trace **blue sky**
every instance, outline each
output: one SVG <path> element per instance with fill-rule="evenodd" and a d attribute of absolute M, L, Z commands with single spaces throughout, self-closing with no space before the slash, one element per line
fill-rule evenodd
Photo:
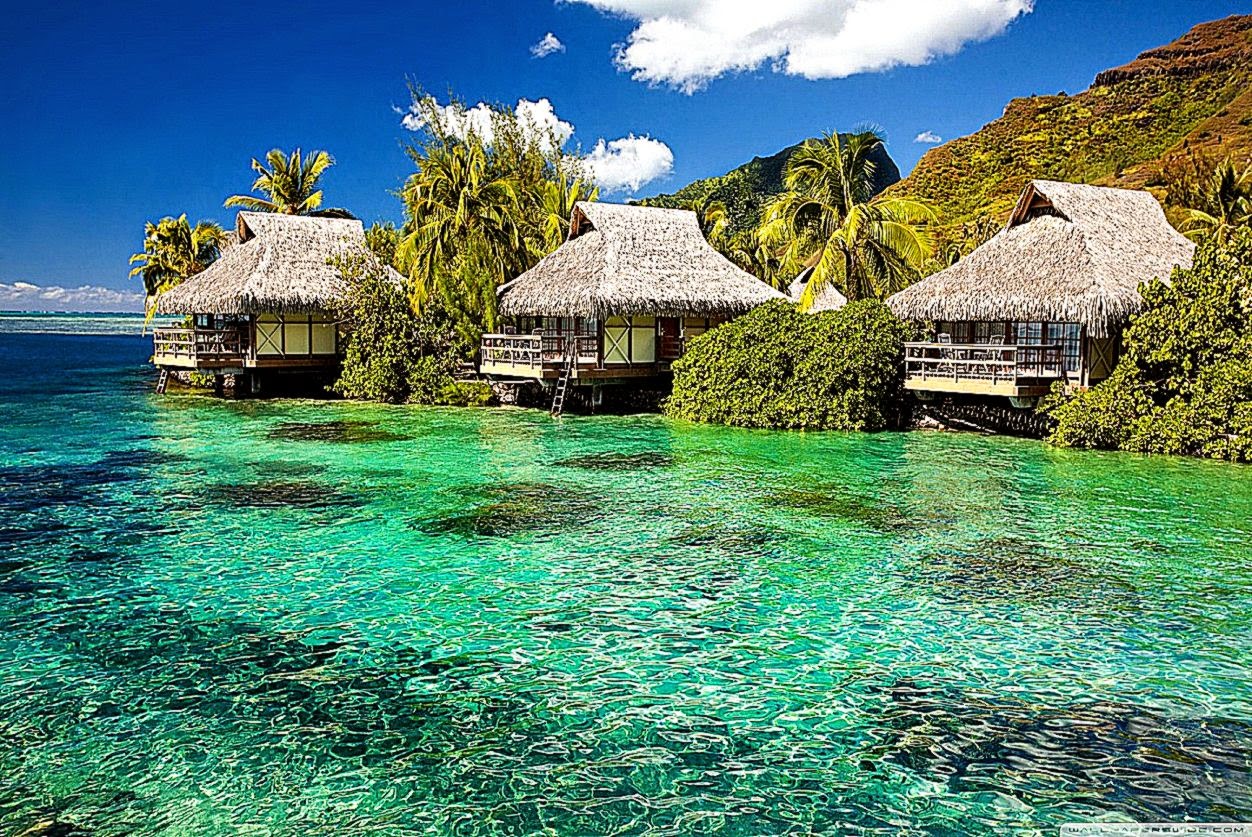
<path fill-rule="evenodd" d="M 620 183 L 623 168 L 654 177 L 632 193 L 668 191 L 824 131 L 875 123 L 886 132 L 890 152 L 906 174 L 929 146 L 914 139 L 926 131 L 945 140 L 971 132 L 998 116 L 1012 96 L 1084 90 L 1097 72 L 1175 38 L 1197 22 L 1252 10 L 1252 1 L 1122 2 L 1085 0 L 948 0 L 946 13 L 932 0 L 873 0 L 886 14 L 844 18 L 850 0 L 773 0 L 769 3 L 715 0 L 470 0 L 456 3 L 100 4 L 24 5 L 0 30 L 0 200 L 7 216 L 0 226 L 0 307 L 105 308 L 134 306 L 126 257 L 141 245 L 143 221 L 172 213 L 232 222 L 222 200 L 250 186 L 249 160 L 273 147 L 327 148 L 339 163 L 326 177 L 327 204 L 347 207 L 365 221 L 402 219 L 395 191 L 411 168 L 401 148 L 410 137 L 394 108 L 408 106 L 407 78 L 442 97 L 450 90 L 469 103 L 547 99 L 586 151 L 607 139 L 605 174 Z M 543 58 L 531 51 L 549 32 L 562 44 Z M 673 159 L 669 171 L 654 152 L 661 142 Z M 611 145 L 634 135 L 657 143 Z M 64 289 L 49 296 L 24 284 Z M 644 151 L 635 165 L 619 154 Z"/>

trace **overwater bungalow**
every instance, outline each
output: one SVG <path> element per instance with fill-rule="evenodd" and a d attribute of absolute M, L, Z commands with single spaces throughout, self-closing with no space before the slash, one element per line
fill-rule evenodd
<path fill-rule="evenodd" d="M 1074 388 L 1085 388 L 1108 376 L 1118 360 L 1121 332 L 1129 318 L 1144 306 L 1137 287 L 1155 277 L 1167 280 L 1176 266 L 1190 267 L 1195 246 L 1171 227 L 1156 199 L 1147 192 L 1038 180 L 1026 185 L 1003 230 L 956 264 L 890 297 L 886 303 L 901 318 L 931 324 L 930 340 L 905 344 L 905 386 L 927 399 L 939 394 L 1009 397 L 1015 407 L 1031 406 L 1059 380 Z"/>
<path fill-rule="evenodd" d="M 255 392 L 264 377 L 276 374 L 331 374 L 342 362 L 339 329 L 332 310 L 348 290 L 333 258 L 356 255 L 371 259 L 360 220 L 249 212 L 239 212 L 236 224 L 238 242 L 226 248 L 214 264 L 158 298 L 157 313 L 191 316 L 190 325 L 154 328 L 154 364 L 165 373 L 177 370 L 198 370 L 219 376 L 246 376 Z"/>
<path fill-rule="evenodd" d="M 501 333 L 483 335 L 480 373 L 497 380 L 534 381 L 589 386 L 664 378 L 691 338 L 782 294 L 734 265 L 706 242 L 693 211 L 580 201 L 572 212 L 567 240 L 556 250 L 499 290 L 499 310 L 507 325 Z"/>

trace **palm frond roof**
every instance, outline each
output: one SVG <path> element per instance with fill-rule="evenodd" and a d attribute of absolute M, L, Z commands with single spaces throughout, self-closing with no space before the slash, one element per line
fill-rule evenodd
<path fill-rule="evenodd" d="M 833 283 L 828 282 L 825 288 L 818 293 L 807 311 L 809 313 L 838 310 L 848 303 L 848 298 L 836 288 Z M 788 286 L 787 297 L 799 305 L 814 270 L 815 266 L 809 266 L 804 268 Z"/>
<path fill-rule="evenodd" d="M 740 314 L 783 295 L 729 261 L 708 244 L 701 232 L 696 215 L 690 211 L 594 202 L 577 202 L 572 213 L 567 241 L 529 270 L 500 288 L 500 312 L 508 316 L 582 316 L 604 318 L 615 315 L 700 316 Z"/>
<path fill-rule="evenodd" d="M 237 244 L 224 248 L 218 261 L 157 299 L 157 312 L 165 314 L 216 313 L 220 314 L 305 313 L 326 310 L 342 299 L 349 288 L 333 258 L 356 256 L 374 259 L 365 242 L 363 225 L 360 220 L 239 211 L 236 223 Z"/>
<path fill-rule="evenodd" d="M 1104 337 L 1144 306 L 1137 287 L 1157 277 L 1167 282 L 1174 268 L 1191 266 L 1195 246 L 1169 224 L 1157 200 L 1147 192 L 1036 179 L 1026 185 L 1004 229 L 953 266 L 939 272 L 890 297 L 886 303 L 902 318 L 918 321 L 982 321 L 1063 322 L 1084 324 L 1092 336 Z"/>

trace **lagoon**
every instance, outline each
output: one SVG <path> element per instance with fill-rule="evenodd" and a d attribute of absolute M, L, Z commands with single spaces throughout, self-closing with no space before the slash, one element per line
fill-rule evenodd
<path fill-rule="evenodd" d="M 679 424 L 654 416 L 548 418 L 545 412 L 406 408 L 309 401 L 224 401 L 190 394 L 153 395 L 148 342 L 135 335 L 0 334 L 0 831 L 11 834 L 53 819 L 84 834 L 706 833 L 1033 834 L 1076 820 L 1252 820 L 1252 469 L 1216 463 L 1056 450 L 1031 441 L 950 434 L 810 434 L 755 432 Z"/>

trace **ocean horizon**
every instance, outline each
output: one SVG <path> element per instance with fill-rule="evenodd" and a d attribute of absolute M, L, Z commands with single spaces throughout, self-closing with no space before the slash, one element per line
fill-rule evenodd
<path fill-rule="evenodd" d="M 141 312 L 67 312 L 45 311 L 0 311 L 0 334 L 10 333 L 119 336 L 124 335 L 142 336 L 145 332 L 145 315 Z M 170 317 L 157 317 L 147 324 L 149 329 L 154 325 L 169 322 Z"/>

